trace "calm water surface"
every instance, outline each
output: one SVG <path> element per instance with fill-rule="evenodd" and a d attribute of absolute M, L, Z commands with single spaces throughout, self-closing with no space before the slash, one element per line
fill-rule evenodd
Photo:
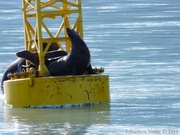
<path fill-rule="evenodd" d="M 106 0 L 83 0 L 84 39 L 90 49 L 92 58 L 92 66 L 105 67 L 105 74 L 110 75 L 110 81 L 111 103 L 89 107 L 79 108 L 53 109 L 32 109 L 10 108 L 4 104 L 2 95 L 0 99 L 0 134 L 104 134 L 158 134 L 180 134 L 180 1 L 176 0 L 158 0 L 154 1 L 144 0 L 114 0 L 110 1 Z M 13 1 L 9 2 L 5 0 L 0 0 L 0 78 L 5 69 L 12 61 L 16 59 L 15 53 L 20 50 L 24 49 L 23 28 L 21 6 L 21 1 Z"/>

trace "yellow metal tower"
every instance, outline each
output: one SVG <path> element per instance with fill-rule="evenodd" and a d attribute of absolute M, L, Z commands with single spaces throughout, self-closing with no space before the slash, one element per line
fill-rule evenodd
<path fill-rule="evenodd" d="M 58 105 L 71 104 L 82 104 L 91 103 L 108 102 L 110 101 L 109 88 L 109 77 L 106 75 L 97 74 L 93 75 L 78 75 L 60 76 L 56 77 L 50 76 L 45 64 L 45 55 L 48 50 L 53 43 L 56 43 L 60 49 L 70 52 L 71 44 L 66 32 L 66 28 L 71 28 L 77 31 L 83 39 L 82 11 L 81 0 L 22 0 L 22 7 L 23 15 L 24 29 L 25 49 L 32 52 L 37 51 L 39 58 L 38 76 L 33 68 L 27 69 L 27 71 L 22 73 L 17 73 L 10 76 L 11 80 L 4 81 L 5 102 L 10 105 L 15 106 L 21 107 L 44 106 Z M 46 42 L 46 46 L 42 45 Z"/>
<path fill-rule="evenodd" d="M 22 0 L 22 8 L 24 21 L 25 41 L 25 46 L 27 50 L 32 51 L 37 50 L 40 64 L 39 65 L 39 76 L 48 76 L 49 74 L 44 63 L 44 57 L 50 46 L 53 42 L 57 43 L 62 50 L 64 50 L 61 44 L 63 42 L 65 43 L 66 47 L 66 51 L 69 52 L 70 50 L 71 45 L 66 33 L 66 28 L 70 28 L 75 29 L 80 35 L 83 39 L 82 15 L 81 2 L 81 0 L 71 0 L 73 1 L 65 0 Z M 57 29 L 53 29 L 52 25 L 56 25 L 54 24 L 58 24 Z M 43 43 L 48 43 L 44 50 L 43 48 Z M 70 15 L 72 15 L 71 19 Z M 49 37 L 44 37 L 47 36 Z"/>

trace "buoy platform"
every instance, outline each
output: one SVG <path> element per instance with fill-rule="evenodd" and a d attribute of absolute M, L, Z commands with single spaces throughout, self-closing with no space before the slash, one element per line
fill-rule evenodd
<path fill-rule="evenodd" d="M 65 30 L 67 28 L 71 28 L 75 30 L 83 39 L 82 14 L 81 0 L 22 0 L 22 7 L 23 15 L 24 29 L 25 49 L 32 52 L 36 51 L 38 54 L 40 63 L 37 71 L 33 68 L 26 68 L 24 72 L 20 73 L 14 73 L 9 76 L 9 80 L 4 81 L 4 99 L 5 103 L 11 106 L 16 107 L 32 107 L 45 106 L 64 105 L 87 104 L 106 103 L 110 102 L 109 83 L 109 76 L 101 73 L 95 74 L 72 75 L 62 76 L 50 76 L 48 71 L 46 67 L 44 57 L 52 43 L 56 43 L 60 49 L 65 50 L 68 52 L 70 51 L 71 47 L 70 41 Z M 48 22 L 49 19 L 54 21 L 58 21 L 54 23 L 59 25 L 56 32 L 52 32 L 50 27 L 54 25 Z M 43 43 L 47 43 L 47 47 L 43 48 Z"/>

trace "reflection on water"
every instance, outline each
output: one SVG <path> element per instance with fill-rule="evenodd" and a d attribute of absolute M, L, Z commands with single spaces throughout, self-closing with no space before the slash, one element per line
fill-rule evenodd
<path fill-rule="evenodd" d="M 11 108 L 7 106 L 4 106 L 4 127 L 7 128 L 9 127 L 12 133 L 15 132 L 45 133 L 47 134 L 50 133 L 81 133 L 86 132 L 86 128 L 94 124 L 109 124 L 110 109 L 110 105 L 108 104 L 100 104 L 94 106 L 79 108 L 74 108 L 52 109 L 41 109 L 15 108 Z"/>

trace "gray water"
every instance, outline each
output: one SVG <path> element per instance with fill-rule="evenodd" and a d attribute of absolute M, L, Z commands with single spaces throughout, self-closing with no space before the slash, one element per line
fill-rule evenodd
<path fill-rule="evenodd" d="M 153 135 L 168 134 L 175 135 L 180 134 L 180 1 L 176 0 L 156 0 L 152 1 L 148 0 L 92 0 L 83 1 L 83 11 L 84 39 L 88 46 L 91 52 L 92 66 L 104 67 L 105 73 L 109 75 L 110 79 L 110 94 L 111 100 L 110 104 L 103 104 L 90 107 L 78 108 L 50 109 L 32 109 L 10 108 L 4 104 L 2 95 L 0 99 L 0 133 L 3 134 L 90 134 L 108 134 Z M 15 53 L 20 50 L 24 49 L 24 42 L 21 5 L 21 1 L 12 1 L 0 0 L 0 78 L 5 69 L 12 61 L 16 59 Z"/>

